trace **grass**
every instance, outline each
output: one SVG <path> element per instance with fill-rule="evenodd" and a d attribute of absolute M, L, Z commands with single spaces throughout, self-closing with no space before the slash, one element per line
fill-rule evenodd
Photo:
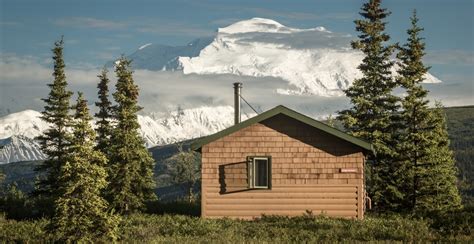
<path fill-rule="evenodd" d="M 123 218 L 120 228 L 120 241 L 137 243 L 172 243 L 176 242 L 183 243 L 270 243 L 291 243 L 349 241 L 392 241 L 415 242 L 438 241 L 470 241 L 474 240 L 472 228 L 468 222 L 474 220 L 467 218 L 469 231 L 448 233 L 441 230 L 433 228 L 433 221 L 428 219 L 404 217 L 398 215 L 376 216 L 369 216 L 362 220 L 339 219 L 322 216 L 302 216 L 293 218 L 278 216 L 263 216 L 259 219 L 251 221 L 224 219 L 203 219 L 198 217 L 179 215 L 134 214 Z M 9 220 L 0 216 L 0 242 L 48 242 L 53 241 L 54 237 L 46 234 L 43 230 L 47 223 L 45 219 L 22 221 Z"/>

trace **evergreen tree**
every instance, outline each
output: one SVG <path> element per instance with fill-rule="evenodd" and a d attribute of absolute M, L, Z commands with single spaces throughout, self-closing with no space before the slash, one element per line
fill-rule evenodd
<path fill-rule="evenodd" d="M 69 130 L 71 119 L 69 112 L 70 106 L 70 99 L 72 92 L 67 90 L 67 83 L 64 70 L 65 66 L 63 58 L 63 38 L 59 41 L 55 42 L 55 47 L 51 50 L 53 51 L 54 69 L 53 75 L 54 79 L 52 83 L 47 85 L 50 87 L 50 92 L 47 98 L 42 99 L 46 104 L 42 113 L 42 119 L 51 125 L 39 138 L 42 150 L 47 156 L 44 162 L 35 169 L 42 176 L 38 179 L 34 194 L 42 197 L 55 199 L 58 195 L 57 191 L 58 187 L 57 176 L 61 167 L 65 164 L 65 158 L 67 155 L 71 137 Z"/>
<path fill-rule="evenodd" d="M 449 146 L 449 140 L 447 130 L 445 114 L 441 104 L 437 103 L 435 108 L 432 112 L 431 116 L 434 127 L 431 131 L 430 137 L 433 138 L 433 143 L 429 148 L 428 156 L 419 164 L 417 169 L 418 177 L 418 181 L 415 206 L 414 207 L 416 212 L 445 211 L 462 208 L 461 198 L 456 185 L 457 177 L 456 179 L 457 170 L 453 153 Z"/>
<path fill-rule="evenodd" d="M 397 124 L 397 97 L 391 94 L 396 84 L 392 78 L 391 69 L 394 63 L 390 59 L 394 49 L 394 45 L 385 44 L 390 38 L 388 34 L 384 33 L 386 23 L 382 21 L 391 13 L 380 7 L 380 0 L 370 0 L 362 6 L 360 14 L 364 19 L 355 21 L 356 29 L 359 33 L 359 40 L 351 42 L 352 47 L 363 52 L 365 56 L 358 68 L 362 71 L 363 77 L 354 81 L 351 87 L 344 92 L 350 100 L 352 107 L 339 113 L 339 118 L 349 133 L 373 143 L 376 154 L 370 161 L 368 179 L 368 191 L 376 208 L 390 209 L 394 207 L 391 203 L 402 197 L 403 192 L 399 192 L 397 178 L 398 171 L 390 164 L 396 154 L 394 147 L 394 137 Z"/>
<path fill-rule="evenodd" d="M 113 96 L 117 104 L 114 108 L 114 118 L 117 123 L 112 133 L 111 140 L 110 173 L 110 183 L 107 193 L 111 204 L 118 212 L 126 214 L 143 209 L 145 201 L 155 199 L 153 173 L 154 161 L 144 144 L 144 142 L 139 133 L 139 124 L 137 118 L 137 112 L 142 109 L 138 104 L 139 88 L 134 82 L 130 65 L 130 61 L 122 57 L 116 67 L 116 74 L 118 78 L 116 85 L 116 91 Z"/>
<path fill-rule="evenodd" d="M 398 140 L 399 160 L 397 164 L 399 168 L 404 174 L 400 175 L 401 181 L 400 187 L 407 193 L 400 206 L 403 210 L 414 211 L 439 210 L 454 206 L 459 206 L 460 200 L 455 184 L 456 174 L 452 153 L 448 147 L 449 142 L 445 125 L 444 116 L 440 107 L 434 110 L 428 107 L 427 90 L 423 88 L 421 84 L 429 68 L 424 65 L 422 60 L 425 53 L 425 44 L 419 34 L 423 29 L 418 26 L 418 19 L 414 10 L 411 20 L 411 28 L 407 30 L 408 38 L 407 43 L 402 46 L 396 57 L 400 60 L 397 79 L 398 84 L 406 91 L 406 95 L 402 100 L 401 121 Z"/>
<path fill-rule="evenodd" d="M 106 155 L 108 155 L 110 148 L 110 137 L 112 132 L 111 117 L 111 103 L 109 100 L 109 90 L 108 85 L 110 81 L 107 76 L 107 70 L 105 66 L 98 77 L 100 80 L 97 87 L 99 89 L 98 94 L 99 101 L 95 103 L 99 110 L 94 116 L 98 119 L 96 123 L 97 142 L 96 149 L 97 149 Z"/>
<path fill-rule="evenodd" d="M 402 106 L 401 115 L 402 121 L 399 133 L 399 137 L 398 152 L 404 152 L 399 154 L 398 163 L 401 171 L 406 172 L 399 177 L 403 178 L 400 187 L 405 189 L 406 194 L 400 207 L 404 210 L 413 211 L 416 205 L 417 193 L 419 190 L 419 168 L 423 162 L 430 153 L 433 140 L 431 133 L 435 125 L 433 120 L 432 111 L 429 110 L 427 97 L 428 91 L 421 86 L 422 81 L 429 68 L 423 64 L 422 59 L 425 54 L 425 44 L 419 34 L 423 29 L 418 26 L 418 19 L 414 10 L 411 20 L 411 28 L 407 30 L 408 38 L 407 43 L 400 47 L 397 55 L 399 68 L 396 79 L 399 85 L 406 91 L 406 95 L 401 102 Z"/>
<path fill-rule="evenodd" d="M 165 160 L 165 164 L 171 177 L 173 183 L 181 186 L 187 192 L 188 196 L 188 200 L 190 203 L 196 200 L 196 196 L 193 190 L 196 184 L 201 178 L 201 164 L 199 154 L 193 151 L 189 150 L 185 151 L 182 145 L 178 145 L 178 153 L 174 155 L 169 159 Z"/>
<path fill-rule="evenodd" d="M 99 238 L 115 240 L 117 235 L 118 217 L 108 212 L 108 203 L 101 195 L 101 190 L 105 188 L 107 184 L 106 178 L 107 174 L 103 166 L 106 162 L 106 158 L 101 152 L 94 149 L 95 142 L 95 133 L 90 123 L 91 119 L 87 105 L 87 103 L 80 92 L 77 101 L 73 127 L 73 139 L 71 140 L 70 151 L 65 163 L 61 167 L 58 176 L 60 196 L 55 202 L 55 213 L 50 225 L 50 230 L 62 241 L 78 241 L 91 242 Z"/>
<path fill-rule="evenodd" d="M 332 114 L 329 114 L 326 119 L 326 124 L 329 126 L 334 127 L 336 126 L 336 122 Z"/>

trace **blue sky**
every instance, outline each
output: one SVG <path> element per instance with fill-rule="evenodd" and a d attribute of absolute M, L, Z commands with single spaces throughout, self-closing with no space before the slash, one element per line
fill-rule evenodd
<path fill-rule="evenodd" d="M 11 57 L 27 58 L 31 61 L 20 61 L 26 64 L 50 65 L 52 45 L 61 35 L 65 36 L 65 56 L 68 67 L 83 68 L 99 67 L 122 54 L 130 54 L 143 44 L 152 43 L 175 45 L 183 45 L 196 38 L 214 35 L 217 28 L 222 27 L 240 20 L 255 17 L 270 18 L 290 27 L 307 28 L 322 26 L 332 31 L 356 35 L 353 20 L 359 17 L 358 13 L 364 1 L 356 0 L 286 1 L 275 0 L 247 1 L 197 1 L 185 0 L 163 1 L 139 0 L 132 1 L 114 0 L 83 0 L 79 1 L 51 0 L 0 0 L 0 58 Z M 426 38 L 427 52 L 426 63 L 432 66 L 430 72 L 444 81 L 444 86 L 451 87 L 444 99 L 455 99 L 457 91 L 463 93 L 465 103 L 472 103 L 474 76 L 474 0 L 384 0 L 383 5 L 393 13 L 388 19 L 387 31 L 392 37 L 392 42 L 404 42 L 412 10 L 417 9 L 421 25 L 425 30 L 422 35 Z M 443 91 L 438 89 L 441 97 Z"/>
<path fill-rule="evenodd" d="M 168 1 L 108 1 L 84 0 L 80 1 L 48 0 L 2 0 L 0 13 L 1 41 L 1 52 L 22 55 L 31 55 L 46 58 L 50 56 L 49 50 L 53 41 L 64 35 L 66 40 L 68 61 L 99 64 L 123 53 L 127 54 L 132 52 L 141 45 L 148 42 L 176 45 L 186 43 L 197 37 L 213 35 L 216 29 L 239 20 L 254 17 L 270 18 L 289 26 L 303 28 L 323 26 L 332 31 L 355 34 L 353 20 L 358 17 L 358 12 L 363 1 L 345 0 L 315 1 L 188 1 L 184 0 Z M 409 22 L 408 18 L 412 10 L 416 8 L 421 19 L 421 24 L 425 29 L 424 35 L 427 39 L 428 50 L 441 51 L 445 52 L 451 50 L 473 52 L 473 21 L 473 0 L 390 0 L 383 3 L 392 13 L 389 19 L 388 31 L 394 41 L 403 41 Z"/>

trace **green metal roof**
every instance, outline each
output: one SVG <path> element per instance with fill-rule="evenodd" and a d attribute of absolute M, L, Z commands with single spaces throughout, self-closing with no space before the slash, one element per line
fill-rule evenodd
<path fill-rule="evenodd" d="M 198 139 L 190 145 L 192 150 L 199 150 L 203 146 L 211 142 L 216 140 L 247 127 L 253 124 L 258 123 L 279 114 L 283 114 L 287 116 L 309 125 L 332 135 L 346 141 L 358 146 L 369 151 L 374 152 L 373 148 L 371 144 L 361 139 L 357 138 L 337 129 L 290 109 L 284 106 L 280 105 L 276 107 L 258 115 L 233 126 L 211 135 Z"/>

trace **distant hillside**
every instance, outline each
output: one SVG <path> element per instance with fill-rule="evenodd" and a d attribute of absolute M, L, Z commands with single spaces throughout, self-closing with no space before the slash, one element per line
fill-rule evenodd
<path fill-rule="evenodd" d="M 474 106 L 464 106 L 462 107 L 451 107 L 446 109 L 449 136 L 451 140 L 451 146 L 454 150 L 458 168 L 459 168 L 459 177 L 461 181 L 461 187 L 462 193 L 470 198 L 474 198 L 474 120 Z"/>
<path fill-rule="evenodd" d="M 0 164 L 0 171 L 4 173 L 6 177 L 0 189 L 4 189 L 7 185 L 12 183 L 16 183 L 19 188 L 20 189 L 25 192 L 31 192 L 34 188 L 34 184 L 37 173 L 33 170 L 41 161 L 25 161 L 23 162 L 18 162 L 10 164 Z"/>
<path fill-rule="evenodd" d="M 186 192 L 181 187 L 172 184 L 166 168 L 164 164 L 164 161 L 178 152 L 178 146 L 182 146 L 183 150 L 188 150 L 193 140 L 180 142 L 180 145 L 176 144 L 171 144 L 163 146 L 159 146 L 148 148 L 156 162 L 154 173 L 155 179 L 157 186 L 156 192 L 160 199 L 165 200 L 174 199 L 185 196 Z M 25 192 L 31 192 L 34 188 L 35 179 L 37 175 L 34 168 L 42 162 L 40 161 L 25 161 L 21 162 L 17 162 L 8 164 L 0 164 L 0 172 L 4 172 L 6 176 L 5 180 L 1 186 L 0 184 L 0 192 L 9 184 L 15 182 L 20 189 Z"/>
<path fill-rule="evenodd" d="M 446 108 L 449 135 L 451 140 L 451 146 L 455 152 L 457 163 L 459 170 L 459 177 L 462 183 L 462 191 L 465 197 L 470 198 L 474 198 L 474 165 L 472 162 L 474 158 L 474 106 L 465 106 L 463 107 L 454 107 Z M 168 175 L 164 166 L 163 161 L 177 152 L 177 144 L 153 147 L 149 149 L 157 163 L 155 169 L 155 178 L 158 184 L 157 194 L 163 199 L 167 199 L 182 195 L 182 191 L 177 187 L 170 184 Z M 28 192 L 32 190 L 34 185 L 34 180 L 36 176 L 33 169 L 40 161 L 29 161 L 27 162 L 18 162 L 0 165 L 0 171 L 3 171 L 7 176 L 5 180 L 4 185 L 16 182 L 21 189 Z M 183 149 L 188 149 L 191 141 L 185 141 L 183 145 Z"/>

